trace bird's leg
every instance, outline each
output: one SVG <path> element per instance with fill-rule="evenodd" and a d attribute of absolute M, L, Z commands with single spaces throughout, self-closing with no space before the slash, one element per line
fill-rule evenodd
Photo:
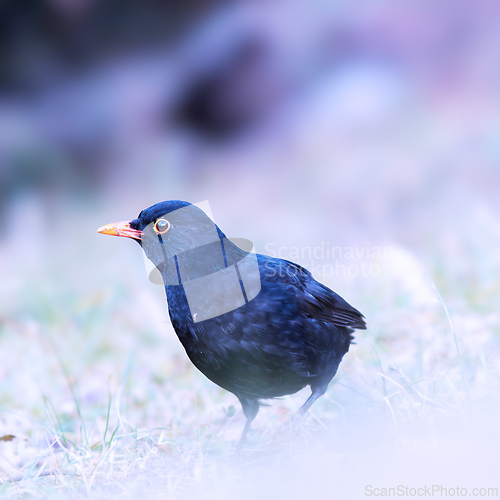
<path fill-rule="evenodd" d="M 308 410 L 317 399 L 323 395 L 326 391 L 326 387 L 319 390 L 318 389 L 314 390 L 307 400 L 306 401 L 302 406 L 297 413 L 302 417 L 306 414 Z"/>
<path fill-rule="evenodd" d="M 239 454 L 242 448 L 243 443 L 246 437 L 246 435 L 251 426 L 252 420 L 247 418 L 244 428 L 236 448 L 236 454 Z"/>
<path fill-rule="evenodd" d="M 280 426 L 280 431 L 285 432 L 296 431 L 305 415 L 314 402 L 326 392 L 328 385 L 316 387 L 311 387 L 312 393 L 306 401 L 298 411 L 285 423 Z"/>
<path fill-rule="evenodd" d="M 325 393 L 328 386 L 316 387 L 312 388 L 312 393 L 306 401 L 293 417 L 292 416 L 291 423 L 294 427 L 299 424 L 304 416 L 315 401 Z"/>
<path fill-rule="evenodd" d="M 252 399 L 238 396 L 244 413 L 246 418 L 246 422 L 242 433 L 240 438 L 236 449 L 236 453 L 239 454 L 241 450 L 244 441 L 253 421 L 258 413 L 260 407 L 257 399 Z"/>

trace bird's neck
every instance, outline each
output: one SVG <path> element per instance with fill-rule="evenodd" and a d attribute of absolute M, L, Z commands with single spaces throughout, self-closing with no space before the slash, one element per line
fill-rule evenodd
<path fill-rule="evenodd" d="M 245 257 L 248 254 L 226 238 L 221 239 L 211 243 L 190 249 L 172 257 L 167 258 L 159 268 L 165 281 L 165 285 L 182 285 L 188 282 L 202 278 L 234 265 Z"/>
<path fill-rule="evenodd" d="M 168 305 L 169 313 L 174 328 L 178 331 L 181 326 L 194 322 L 191 313 L 183 285 L 166 285 L 165 288 Z"/>
<path fill-rule="evenodd" d="M 198 294 L 201 301 L 204 305 L 210 305 L 210 296 L 212 287 L 217 286 L 215 274 L 235 264 L 248 254 L 224 237 L 223 239 L 188 251 L 169 259 L 167 264 L 162 270 L 170 316 L 175 327 L 195 322 L 193 315 L 195 311 L 190 311 L 190 304 L 197 303 L 197 296 L 193 297 L 193 293 Z M 189 302 L 186 292 L 191 293 Z M 214 280 L 209 279 L 214 274 Z"/>

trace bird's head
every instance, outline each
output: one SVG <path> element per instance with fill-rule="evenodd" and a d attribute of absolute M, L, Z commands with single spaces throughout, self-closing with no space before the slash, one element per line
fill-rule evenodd
<path fill-rule="evenodd" d="M 141 211 L 137 218 L 127 222 L 119 222 L 106 225 L 98 229 L 99 233 L 131 238 L 137 241 L 141 246 L 149 260 L 156 266 L 160 268 L 161 264 L 168 261 L 177 255 L 192 251 L 203 246 L 216 242 L 220 245 L 220 239 L 225 237 L 218 227 L 201 209 L 190 203 L 176 200 L 158 203 Z"/>
<path fill-rule="evenodd" d="M 261 289 L 260 272 L 256 254 L 252 253 L 250 248 L 244 250 L 228 239 L 211 219 L 199 208 L 189 203 L 180 201 L 166 201 L 152 206 L 140 212 L 137 218 L 128 222 L 113 223 L 99 228 L 99 233 L 131 238 L 139 242 L 146 256 L 154 265 L 159 282 L 151 278 L 154 271 L 150 272 L 150 279 L 156 283 L 162 283 L 166 286 L 175 285 L 182 285 L 191 313 L 192 322 L 202 321 L 236 309 L 255 297 Z"/>

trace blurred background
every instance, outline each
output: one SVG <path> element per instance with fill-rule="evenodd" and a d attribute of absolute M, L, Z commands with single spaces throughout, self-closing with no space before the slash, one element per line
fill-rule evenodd
<path fill-rule="evenodd" d="M 321 225 L 323 238 L 338 238 L 356 230 L 367 240 L 384 235 L 415 246 L 439 225 L 468 216 L 480 204 L 487 208 L 496 198 L 498 175 L 499 38 L 496 1 L 467 2 L 325 1 L 144 1 L 46 0 L 39 2 L 4 0 L 0 7 L 0 123 L 2 240 L 15 230 L 13 222 L 23 210 L 36 212 L 40 224 L 52 227 L 78 205 L 85 210 L 116 208 L 117 215 L 127 218 L 158 200 L 177 198 L 193 201 L 209 200 L 219 218 L 239 214 L 253 220 L 265 240 L 269 219 L 300 226 L 312 233 Z"/>
<path fill-rule="evenodd" d="M 81 422 L 96 422 L 93 433 L 104 426 L 109 396 L 123 436 L 126 429 L 162 429 L 151 449 L 167 440 L 176 458 L 203 441 L 199 429 L 215 433 L 210 446 L 222 439 L 212 428 L 237 400 L 206 381 L 191 367 L 169 323 L 162 288 L 149 283 L 138 245 L 96 234 L 97 228 L 107 223 L 135 218 L 142 209 L 162 200 L 208 201 L 217 224 L 230 236 L 252 239 L 258 252 L 271 253 L 282 247 L 281 256 L 299 262 L 366 314 L 369 330 L 361 333 L 339 371 L 339 383 L 355 390 L 331 389 L 319 411 L 331 423 L 342 425 L 338 408 L 356 420 L 368 406 L 387 409 L 390 380 L 401 401 L 390 399 L 392 416 L 381 413 L 381 422 L 397 420 L 399 427 L 386 432 L 402 432 L 404 422 L 430 419 L 420 406 L 413 418 L 404 417 L 408 402 L 400 384 L 422 384 L 435 395 L 434 405 L 453 420 L 471 401 L 492 403 L 498 399 L 500 330 L 500 214 L 500 5 L 494 0 L 331 0 L 248 0 L 142 0 L 3 0 L 0 4 L 0 400 L 0 434 L 17 436 L 5 444 L 0 469 L 6 475 L 41 462 L 42 450 L 64 432 L 85 448 Z M 301 393 L 260 412 L 255 427 L 261 431 L 298 408 L 308 394 Z M 227 444 L 235 440 L 243 422 L 239 411 L 234 429 L 227 425 Z M 336 257 L 308 253 L 323 246 L 341 248 Z M 375 266 L 374 276 L 359 272 L 362 264 Z M 346 273 L 340 265 L 357 265 L 358 272 Z"/>

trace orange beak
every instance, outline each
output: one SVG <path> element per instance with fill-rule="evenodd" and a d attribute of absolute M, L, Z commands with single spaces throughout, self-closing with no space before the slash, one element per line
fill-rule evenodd
<path fill-rule="evenodd" d="M 132 238 L 141 241 L 142 232 L 131 227 L 129 222 L 118 222 L 110 224 L 103 226 L 98 229 L 98 233 L 111 235 Z"/>

